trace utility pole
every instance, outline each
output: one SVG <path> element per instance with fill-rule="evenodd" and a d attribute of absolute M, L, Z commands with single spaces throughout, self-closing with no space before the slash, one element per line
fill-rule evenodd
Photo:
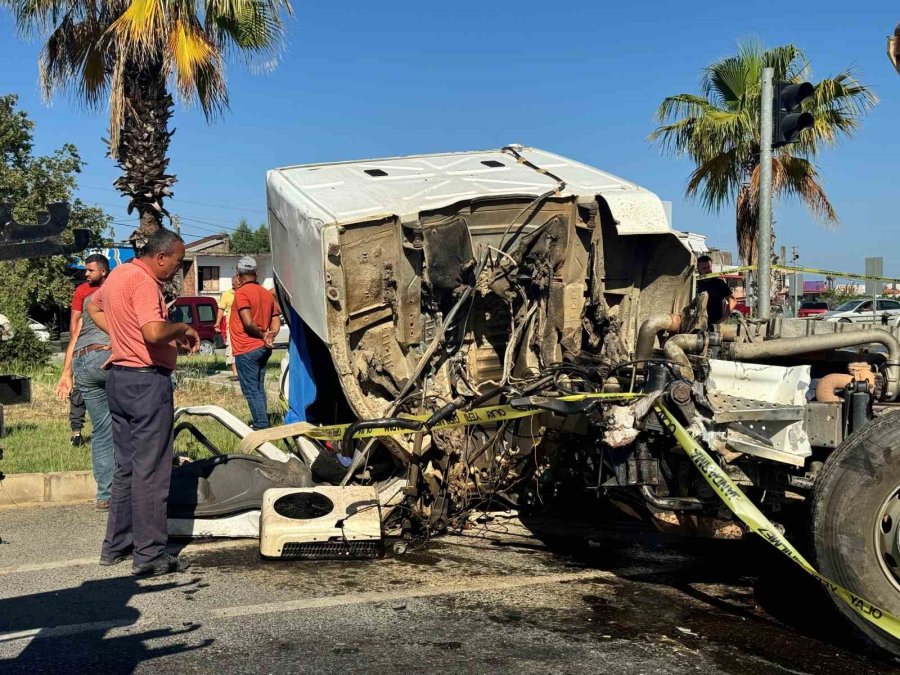
<path fill-rule="evenodd" d="M 799 288 L 802 282 L 799 272 L 794 271 L 793 292 L 794 300 L 793 307 L 793 311 L 795 319 L 798 315 L 799 309 L 798 293 L 800 289 Z M 792 251 L 791 266 L 797 266 L 797 262 L 799 258 L 799 254 L 797 246 L 793 246 Z"/>
<path fill-rule="evenodd" d="M 757 284 L 758 293 L 757 304 L 757 318 L 768 318 L 770 314 L 772 239 L 772 165 L 773 119 L 774 92 L 773 87 L 774 69 L 765 67 L 762 72 L 761 85 L 760 146 L 760 169 Z"/>

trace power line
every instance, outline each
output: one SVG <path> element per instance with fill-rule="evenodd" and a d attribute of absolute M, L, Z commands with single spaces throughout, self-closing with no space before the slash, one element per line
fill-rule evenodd
<path fill-rule="evenodd" d="M 186 220 L 205 225 L 213 226 L 220 229 L 216 231 L 226 230 L 227 231 L 236 232 L 237 228 L 233 226 L 227 225 L 220 223 L 198 219 L 181 215 L 182 214 L 174 213 L 171 215 L 176 216 L 182 220 Z M 122 208 L 122 205 L 115 205 L 103 202 L 93 202 L 95 205 L 118 209 Z"/>
<path fill-rule="evenodd" d="M 181 233 L 192 237 L 203 238 L 212 234 L 228 234 L 217 230 L 206 228 L 201 228 L 197 226 L 191 225 L 187 227 L 183 226 L 180 228 Z M 134 224 L 111 221 L 114 226 L 131 229 L 136 228 Z"/>
<path fill-rule="evenodd" d="M 178 203 L 185 203 L 229 210 L 239 210 L 251 212 L 258 214 L 264 212 L 265 209 L 259 208 L 243 207 L 209 203 L 191 200 L 178 199 Z M 96 186 L 84 185 L 79 185 L 79 188 L 84 188 L 118 193 L 119 191 L 115 189 Z"/>

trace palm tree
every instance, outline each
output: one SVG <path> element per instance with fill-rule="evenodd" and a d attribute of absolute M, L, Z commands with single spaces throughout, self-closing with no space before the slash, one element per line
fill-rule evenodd
<path fill-rule="evenodd" d="M 736 208 L 736 233 L 740 258 L 746 262 L 755 263 L 757 256 L 759 173 L 760 81 L 763 67 L 773 67 L 775 80 L 799 82 L 809 78 L 807 59 L 800 49 L 791 44 L 766 50 L 754 43 L 744 43 L 739 46 L 738 54 L 715 62 L 701 71 L 701 94 L 679 94 L 665 98 L 657 112 L 658 127 L 648 138 L 660 143 L 664 152 L 690 158 L 695 165 L 686 185 L 686 197 L 698 199 L 707 210 L 716 212 L 733 203 Z M 861 117 L 878 101 L 872 90 L 858 82 L 849 68 L 817 83 L 813 97 L 804 103 L 804 108 L 815 116 L 815 126 L 801 133 L 798 141 L 775 151 L 773 157 L 773 196 L 797 196 L 816 217 L 831 225 L 838 223 L 837 215 L 822 186 L 813 161 L 824 147 L 833 146 L 843 137 L 847 137 L 860 127 Z"/>
<path fill-rule="evenodd" d="M 137 247 L 162 225 L 162 218 L 168 214 L 163 201 L 171 196 L 175 176 L 168 173 L 168 146 L 174 130 L 169 128 L 173 104 L 172 90 L 187 104 L 197 101 L 209 121 L 228 108 L 228 94 L 224 79 L 224 61 L 233 52 L 240 52 L 252 63 L 260 60 L 271 65 L 283 38 L 282 13 L 292 14 L 289 0 L 0 0 L 12 10 L 20 33 L 46 36 L 39 62 L 40 81 L 46 100 L 65 90 L 92 109 L 109 104 L 109 153 L 123 173 L 113 184 L 129 199 L 128 212 L 138 211 L 140 225 L 132 237 Z"/>

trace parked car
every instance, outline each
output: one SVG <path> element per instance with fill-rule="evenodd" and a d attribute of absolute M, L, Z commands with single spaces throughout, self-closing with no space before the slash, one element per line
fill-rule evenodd
<path fill-rule="evenodd" d="M 828 312 L 828 306 L 826 302 L 801 302 L 798 311 L 798 318 L 820 318 Z"/>
<path fill-rule="evenodd" d="M 745 317 L 749 317 L 751 312 L 750 308 L 743 300 L 739 300 L 732 311 L 734 312 L 738 312 Z"/>
<path fill-rule="evenodd" d="M 41 342 L 50 342 L 50 331 L 47 326 L 39 322 L 29 318 L 29 322 L 28 327 L 36 336 Z"/>
<path fill-rule="evenodd" d="M 169 317 L 170 321 L 187 323 L 196 330 L 200 338 L 200 353 L 204 355 L 212 355 L 217 348 L 224 348 L 224 337 L 215 331 L 218 305 L 214 298 L 202 296 L 184 296 L 177 299 L 170 309 Z"/>
<path fill-rule="evenodd" d="M 900 319 L 900 300 L 875 299 L 873 308 L 873 299 L 860 299 L 847 301 L 836 308 L 825 313 L 824 320 L 828 321 L 846 323 L 866 323 L 897 324 Z"/>

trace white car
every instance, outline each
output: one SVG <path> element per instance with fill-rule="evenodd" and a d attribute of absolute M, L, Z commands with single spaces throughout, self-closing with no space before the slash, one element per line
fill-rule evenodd
<path fill-rule="evenodd" d="M 38 339 L 43 342 L 50 342 L 50 329 L 45 325 L 30 318 L 28 326 L 31 331 L 34 332 Z"/>
<path fill-rule="evenodd" d="M 847 301 L 824 315 L 823 320 L 828 321 L 846 323 L 875 323 L 887 325 L 894 325 L 900 322 L 900 301 L 879 298 L 874 301 L 874 308 L 872 299 L 861 299 Z"/>

